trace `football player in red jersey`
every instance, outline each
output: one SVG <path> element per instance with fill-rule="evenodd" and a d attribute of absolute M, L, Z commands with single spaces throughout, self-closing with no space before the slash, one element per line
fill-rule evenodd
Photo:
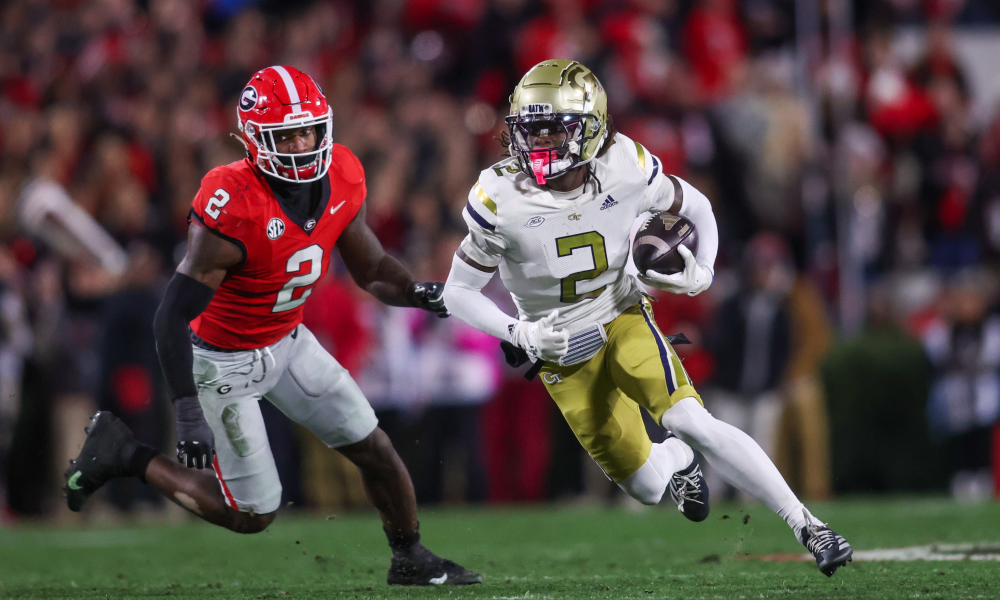
<path fill-rule="evenodd" d="M 409 585 L 480 583 L 483 577 L 436 556 L 420 544 L 414 491 L 409 475 L 356 383 L 302 323 L 302 306 L 327 269 L 335 245 L 356 283 L 383 302 L 397 306 L 415 306 L 447 317 L 440 282 L 416 283 L 405 267 L 386 253 L 365 222 L 365 176 L 359 160 L 346 148 L 331 141 L 332 112 L 316 82 L 293 67 L 274 66 L 255 73 L 241 94 L 237 112 L 248 159 L 211 170 L 204 178 L 191 208 L 187 252 L 169 285 L 154 322 L 157 348 L 177 416 L 177 463 L 135 440 L 123 423 L 106 411 L 94 415 L 81 453 L 66 472 L 67 503 L 75 512 L 109 478 L 132 475 L 155 486 L 168 498 L 207 521 L 240 533 L 262 532 L 274 519 L 281 499 L 281 487 L 258 403 L 263 397 L 359 466 L 368 496 L 380 513 L 393 555 L 387 583 Z"/>

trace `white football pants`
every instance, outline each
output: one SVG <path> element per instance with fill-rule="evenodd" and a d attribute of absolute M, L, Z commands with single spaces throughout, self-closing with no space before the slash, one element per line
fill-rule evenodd
<path fill-rule="evenodd" d="M 207 421 L 215 435 L 217 457 L 214 467 L 228 505 L 237 510 L 265 514 L 279 509 L 282 490 L 259 406 L 260 398 L 265 397 L 287 416 L 308 429 L 331 449 L 359 442 L 372 433 L 378 424 L 375 414 L 364 395 L 349 374 L 321 345 L 304 325 L 299 325 L 294 331 L 269 347 L 250 351 L 220 352 L 194 347 L 194 374 L 200 401 Z"/>

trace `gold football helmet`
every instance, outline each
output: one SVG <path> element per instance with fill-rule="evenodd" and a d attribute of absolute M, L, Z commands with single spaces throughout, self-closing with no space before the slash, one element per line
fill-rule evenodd
<path fill-rule="evenodd" d="M 601 83 L 590 69 L 576 61 L 554 59 L 541 62 L 526 73 L 510 97 L 511 109 L 506 121 L 509 129 L 510 154 L 517 157 L 523 171 L 534 175 L 538 184 L 543 185 L 547 179 L 555 178 L 575 167 L 589 162 L 597 155 L 608 133 L 607 96 Z"/>

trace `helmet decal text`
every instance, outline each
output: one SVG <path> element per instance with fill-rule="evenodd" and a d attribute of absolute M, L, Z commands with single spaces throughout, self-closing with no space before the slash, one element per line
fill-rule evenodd
<path fill-rule="evenodd" d="M 553 110 L 552 104 L 546 103 L 536 103 L 532 104 L 527 104 L 521 107 L 520 115 L 547 115 L 552 114 Z"/>

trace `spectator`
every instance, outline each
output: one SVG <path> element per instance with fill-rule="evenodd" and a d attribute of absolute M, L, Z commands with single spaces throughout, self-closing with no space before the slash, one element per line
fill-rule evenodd
<path fill-rule="evenodd" d="M 745 248 L 741 286 L 738 292 L 720 305 L 708 345 L 716 357 L 716 369 L 711 392 L 705 394 L 706 406 L 718 418 L 747 432 L 769 456 L 774 456 L 778 422 L 785 403 L 779 388 L 788 361 L 790 344 L 790 316 L 787 305 L 787 297 L 793 283 L 794 271 L 789 250 L 780 237 L 770 233 L 762 233 L 754 237 Z M 710 485 L 712 489 L 723 490 L 722 482 L 717 478 Z"/>
<path fill-rule="evenodd" d="M 7 470 L 8 456 L 20 410 L 22 377 L 26 358 L 32 350 L 33 337 L 26 318 L 26 311 L 19 288 L 18 267 L 8 249 L 0 247 L 0 522 L 6 520 L 8 511 L 7 496 L 8 475 Z"/>
<path fill-rule="evenodd" d="M 923 337 L 924 347 L 935 369 L 935 375 L 927 410 L 931 431 L 946 441 L 951 494 L 958 500 L 969 502 L 987 500 L 994 490 L 990 465 L 993 427 L 1000 416 L 1000 316 L 987 311 L 995 295 L 995 281 L 982 271 L 966 270 L 955 275 L 947 286 L 942 303 L 944 311 L 940 319 L 929 327 Z"/>

